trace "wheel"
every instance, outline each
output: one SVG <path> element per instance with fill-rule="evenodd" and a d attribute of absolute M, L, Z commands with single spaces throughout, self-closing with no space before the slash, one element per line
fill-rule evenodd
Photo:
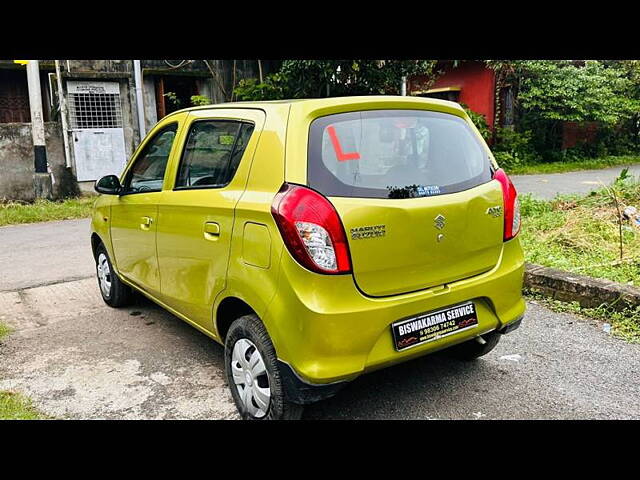
<path fill-rule="evenodd" d="M 130 287 L 122 283 L 113 269 L 112 265 L 107 252 L 103 244 L 101 244 L 97 247 L 96 254 L 96 267 L 98 283 L 103 300 L 109 305 L 113 307 L 121 307 L 130 304 L 133 297 L 133 292 Z"/>
<path fill-rule="evenodd" d="M 454 357 L 464 360 L 473 360 L 487 354 L 496 347 L 499 342 L 501 335 L 497 331 L 492 331 L 473 339 L 454 346 L 447 349 L 447 353 Z M 478 338 L 482 339 L 484 343 L 478 340 Z"/>
<path fill-rule="evenodd" d="M 242 418 L 247 420 L 256 419 L 293 420 L 301 418 L 303 407 L 286 401 L 279 371 L 274 347 L 263 324 L 256 315 L 252 314 L 238 318 L 230 327 L 225 342 L 225 368 L 227 380 L 235 403 Z"/>

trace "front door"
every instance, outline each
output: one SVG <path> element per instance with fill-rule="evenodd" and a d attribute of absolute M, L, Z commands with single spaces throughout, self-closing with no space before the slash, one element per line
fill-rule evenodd
<path fill-rule="evenodd" d="M 178 123 L 174 122 L 161 127 L 151 133 L 123 179 L 123 192 L 111 205 L 111 236 L 116 265 L 119 273 L 128 280 L 134 283 L 141 289 L 157 296 L 160 291 L 160 279 L 156 251 L 156 233 L 158 217 L 158 207 L 167 165 L 171 156 L 178 129 Z"/>
<path fill-rule="evenodd" d="M 73 141 L 73 147 L 78 181 L 88 181 L 95 180 L 110 174 L 119 175 L 125 167 L 127 158 L 125 147 L 120 98 L 120 90 L 118 82 L 75 81 L 68 81 L 67 86 L 69 102 L 69 115 Z"/>
<path fill-rule="evenodd" d="M 215 297 L 225 287 L 234 217 L 235 206 L 244 190 L 251 160 L 264 119 L 264 114 L 257 111 L 246 110 L 239 119 L 212 119 L 199 112 L 192 112 L 187 123 L 184 146 L 176 171 L 172 190 L 168 189 L 163 192 L 158 214 L 157 237 L 158 260 L 161 277 L 161 294 L 164 302 L 207 330 L 212 331 L 212 307 Z M 224 117 L 224 111 L 219 111 L 220 115 Z"/>

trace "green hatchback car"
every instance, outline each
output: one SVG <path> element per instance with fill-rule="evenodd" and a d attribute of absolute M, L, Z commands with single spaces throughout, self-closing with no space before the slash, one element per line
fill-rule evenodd
<path fill-rule="evenodd" d="M 474 359 L 493 350 L 502 335 L 518 327 L 526 309 L 522 296 L 524 261 L 519 239 L 520 218 L 517 191 L 462 108 L 453 102 L 412 97 L 374 96 L 209 105 L 178 111 L 162 119 L 145 138 L 119 178 L 112 175 L 98 180 L 91 236 L 100 290 L 106 303 L 116 308 L 128 304 L 133 291 L 140 292 L 225 347 L 225 370 L 234 401 L 244 419 L 298 418 L 304 405 L 330 397 L 359 375 L 447 348 L 461 358 Z"/>

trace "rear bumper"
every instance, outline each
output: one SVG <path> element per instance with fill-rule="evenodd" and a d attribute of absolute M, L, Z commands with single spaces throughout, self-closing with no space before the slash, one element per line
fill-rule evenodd
<path fill-rule="evenodd" d="M 309 272 L 298 265 L 287 252 L 283 252 L 278 290 L 263 319 L 280 359 L 292 368 L 296 378 L 306 384 L 330 384 L 351 380 L 363 373 L 406 361 L 465 341 L 493 330 L 505 332 L 518 328 L 514 325 L 522 318 L 525 308 L 522 292 L 524 260 L 518 238 L 504 244 L 499 263 L 489 272 L 445 286 L 413 293 L 381 298 L 367 297 L 360 292 L 350 275 L 320 275 Z M 400 352 L 394 349 L 390 325 L 397 320 L 463 302 L 472 299 L 476 304 L 479 324 L 476 328 L 443 338 Z"/>

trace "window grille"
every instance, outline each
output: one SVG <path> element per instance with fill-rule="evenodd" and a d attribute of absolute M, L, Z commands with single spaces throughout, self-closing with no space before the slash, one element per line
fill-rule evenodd
<path fill-rule="evenodd" d="M 122 115 L 120 101 L 120 95 L 116 93 L 69 93 L 69 107 L 71 128 L 76 129 L 89 129 L 122 128 Z"/>

